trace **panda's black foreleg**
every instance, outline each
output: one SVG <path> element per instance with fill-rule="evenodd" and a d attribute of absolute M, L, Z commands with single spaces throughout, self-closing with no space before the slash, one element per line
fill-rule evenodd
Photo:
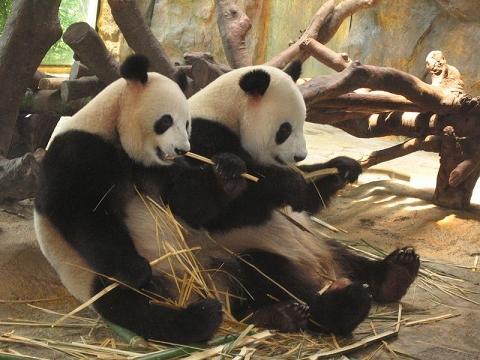
<path fill-rule="evenodd" d="M 324 206 L 329 204 L 331 198 L 348 183 L 355 182 L 360 174 L 362 173 L 362 169 L 360 165 L 356 160 L 343 156 L 332 159 L 327 162 L 323 163 L 308 165 L 300 165 L 299 168 L 304 172 L 308 173 L 327 168 L 337 168 L 338 174 L 325 176 L 318 179 L 309 184 L 308 189 L 303 197 L 303 203 L 299 208 L 294 210 L 301 211 L 307 211 L 311 213 L 316 213 Z"/>
<path fill-rule="evenodd" d="M 118 287 L 103 296 L 93 304 L 94 308 L 102 317 L 111 322 L 121 326 L 145 338 L 181 344 L 187 344 L 206 341 L 210 339 L 222 321 L 222 308 L 220 303 L 213 299 L 204 299 L 196 301 L 183 309 L 179 309 L 155 303 L 148 297 L 137 292 L 124 287 Z M 106 285 L 99 277 L 93 287 L 94 293 L 102 290 Z M 165 293 L 157 295 L 169 296 Z M 159 291 L 157 286 L 155 292 Z"/>
<path fill-rule="evenodd" d="M 406 247 L 397 249 L 381 260 L 371 260 L 353 253 L 337 243 L 332 243 L 331 248 L 337 262 L 342 266 L 345 276 L 353 281 L 368 283 L 374 300 L 379 303 L 385 303 L 399 301 L 406 293 L 408 289 L 417 276 L 420 264 L 420 260 L 413 247 Z"/>

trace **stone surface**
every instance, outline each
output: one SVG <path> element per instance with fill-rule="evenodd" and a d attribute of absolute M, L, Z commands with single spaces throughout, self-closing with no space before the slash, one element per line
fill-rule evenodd
<path fill-rule="evenodd" d="M 478 74 L 479 59 L 476 55 L 480 49 L 480 21 L 478 1 L 416 0 L 398 0 L 396 1 L 383 1 L 376 7 L 354 15 L 350 32 L 347 39 L 339 49 L 349 53 L 352 59 L 357 59 L 365 63 L 386 66 L 391 66 L 411 73 L 428 81 L 425 70 L 425 57 L 431 50 L 441 50 L 444 54 L 448 63 L 457 67 L 461 72 L 466 83 L 466 90 L 475 94 L 480 94 L 480 84 Z"/>
<path fill-rule="evenodd" d="M 365 63 L 393 67 L 412 73 L 428 81 L 425 69 L 425 57 L 432 50 L 442 50 L 450 64 L 456 66 L 463 74 L 466 84 L 466 90 L 475 94 L 480 94 L 480 83 L 478 74 L 480 42 L 480 8 L 478 0 L 383 0 L 376 7 L 358 12 L 345 21 L 335 36 L 328 45 L 334 50 L 348 52 L 352 59 L 357 59 Z M 219 62 L 225 62 L 216 20 L 214 1 L 208 0 L 162 0 L 155 3 L 151 24 L 154 33 L 164 45 L 169 55 L 176 61 L 181 61 L 183 53 L 189 51 L 210 51 Z M 308 25 L 312 16 L 326 0 L 272 0 L 266 1 L 238 0 L 239 5 L 244 8 L 252 23 L 253 27 L 247 39 L 255 63 L 261 63 L 272 57 L 295 40 Z M 332 71 L 313 60 L 308 60 L 304 68 L 303 76 L 310 77 Z"/>

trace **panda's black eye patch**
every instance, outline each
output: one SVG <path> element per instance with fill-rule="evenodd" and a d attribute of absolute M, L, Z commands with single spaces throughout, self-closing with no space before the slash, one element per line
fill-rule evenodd
<path fill-rule="evenodd" d="M 275 140 L 277 144 L 281 144 L 286 141 L 291 134 L 292 132 L 292 127 L 290 123 L 286 122 L 281 124 L 276 134 L 276 136 Z"/>
<path fill-rule="evenodd" d="M 170 115 L 166 114 L 168 115 L 163 115 L 160 119 L 156 121 L 154 125 L 154 129 L 155 133 L 159 135 L 164 133 L 166 131 L 172 126 L 173 122 L 173 118 Z"/>

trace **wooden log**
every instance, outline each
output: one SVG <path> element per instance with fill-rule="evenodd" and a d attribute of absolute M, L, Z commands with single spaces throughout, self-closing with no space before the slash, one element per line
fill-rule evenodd
<path fill-rule="evenodd" d="M 384 92 L 374 92 L 370 93 L 347 93 L 335 97 L 318 100 L 314 99 L 307 102 L 306 100 L 308 109 L 323 108 L 342 110 L 346 111 L 372 113 L 379 112 L 399 111 L 410 112 L 425 112 L 430 111 L 428 107 L 425 108 L 407 99 L 403 96 Z M 316 101 L 313 103 L 310 101 Z"/>
<path fill-rule="evenodd" d="M 220 32 L 224 51 L 229 65 L 233 68 L 237 68 L 252 65 L 252 55 L 248 51 L 246 43 L 246 37 L 252 26 L 250 19 L 234 0 L 215 0 L 216 7 L 217 21 L 218 28 Z"/>
<path fill-rule="evenodd" d="M 35 72 L 49 49 L 61 36 L 61 29 L 58 14 L 60 0 L 18 0 L 13 3 L 13 7 L 0 39 L 0 78 L 2 82 L 0 89 L 0 156 L 7 154 L 15 128 L 19 107 L 25 92 L 32 82 Z"/>
<path fill-rule="evenodd" d="M 75 100 L 89 97 L 93 97 L 99 93 L 106 85 L 95 76 L 84 76 L 79 79 L 75 80 L 69 80 L 65 81 L 61 84 L 60 91 L 62 101 L 66 103 Z"/>
<path fill-rule="evenodd" d="M 352 61 L 346 53 L 339 54 L 312 38 L 308 38 L 300 44 L 300 49 L 304 51 L 325 65 L 339 72 L 342 71 L 349 66 Z"/>
<path fill-rule="evenodd" d="M 106 84 L 108 84 L 116 80 L 120 77 L 119 69 L 119 65 L 107 49 L 97 33 L 95 31 L 90 25 L 84 22 L 79 22 L 71 25 L 65 32 L 62 39 L 73 49 L 76 55 L 80 58 L 81 62 L 87 66 L 100 80 Z"/>
<path fill-rule="evenodd" d="M 51 77 L 46 77 L 41 79 L 40 80 L 38 86 L 39 91 L 40 90 L 56 90 L 60 89 L 61 84 L 66 80 L 65 78 Z"/>
<path fill-rule="evenodd" d="M 108 0 L 112 13 L 113 17 L 129 46 L 137 53 L 142 54 L 148 57 L 150 62 L 150 70 L 157 72 L 173 79 L 175 78 L 176 70 L 163 49 L 160 43 L 155 37 L 149 27 L 139 10 L 135 1 L 127 0 Z"/>
<path fill-rule="evenodd" d="M 53 76 L 37 70 L 34 74 L 30 84 L 28 87 L 29 89 L 33 90 L 37 90 L 39 85 L 40 80 L 44 78 L 52 78 Z"/>
<path fill-rule="evenodd" d="M 36 92 L 30 91 L 26 92 L 19 110 L 25 113 L 44 113 L 62 116 L 70 116 L 74 114 L 89 102 L 91 98 L 84 98 L 68 102 L 62 101 L 60 90 L 41 90 Z"/>
<path fill-rule="evenodd" d="M 80 61 L 77 60 L 72 64 L 70 73 L 69 80 L 75 80 L 85 76 L 90 76 L 94 75 L 87 66 L 83 65 Z"/>

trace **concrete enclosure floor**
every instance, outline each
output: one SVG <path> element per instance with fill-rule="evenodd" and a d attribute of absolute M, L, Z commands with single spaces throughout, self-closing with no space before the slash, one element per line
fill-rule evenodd
<path fill-rule="evenodd" d="M 336 233 L 322 227 L 315 227 L 319 232 L 356 246 L 361 245 L 365 249 L 381 249 L 387 253 L 400 246 L 412 245 L 423 258 L 429 260 L 425 265 L 437 268 L 462 289 L 468 301 L 417 281 L 402 302 L 404 308 L 427 312 L 431 317 L 452 314 L 451 318 L 402 328 L 398 338 L 389 342 L 391 349 L 418 359 L 480 359 L 480 305 L 473 302 L 480 302 L 480 272 L 474 272 L 467 268 L 473 266 L 475 253 L 480 253 L 480 208 L 475 205 L 468 211 L 454 211 L 434 206 L 430 201 L 438 166 L 438 156 L 434 154 L 417 153 L 381 165 L 361 176 L 359 183 L 348 187 L 335 200 L 329 208 L 321 212 L 318 216 L 332 225 L 347 231 Z M 8 319 L 27 319 L 41 321 L 45 316 L 45 312 L 31 305 L 66 313 L 79 305 L 65 290 L 37 247 L 33 230 L 31 204 L 0 206 L 0 242 L 3 246 L 0 261 L 0 321 L 4 323 Z M 305 130 L 309 149 L 308 162 L 323 161 L 338 155 L 346 155 L 358 158 L 374 150 L 393 145 L 397 139 L 357 139 L 331 127 L 308 124 Z M 81 341 L 82 337 L 91 336 L 101 339 L 105 334 L 105 329 L 91 331 L 82 327 L 62 330 L 38 327 L 14 327 L 0 324 L 1 333 L 14 330 L 15 334 L 33 337 L 52 338 L 64 341 Z M 63 358 L 61 354 L 36 350 L 23 346 L 15 346 L 24 354 L 31 354 L 48 358 Z M 348 358 L 360 359 L 369 354 L 381 344 L 376 344 Z M 380 359 L 395 358 L 384 348 L 371 358 Z M 391 180 L 385 173 L 389 173 L 404 179 L 409 177 L 410 181 Z M 47 299 L 42 302 L 17 302 L 26 299 Z M 478 203 L 480 192 L 477 188 L 474 194 L 474 203 Z M 95 318 L 95 314 L 88 310 L 83 313 Z M 5 348 L 6 344 L 0 343 L 0 349 Z"/>

